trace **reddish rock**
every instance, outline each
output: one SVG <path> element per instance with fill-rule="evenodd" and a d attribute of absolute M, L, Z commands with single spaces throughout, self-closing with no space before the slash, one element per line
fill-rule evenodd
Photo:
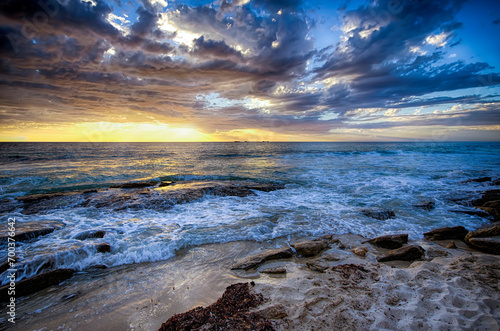
<path fill-rule="evenodd" d="M 465 238 L 465 242 L 469 245 L 484 252 L 492 254 L 500 254 L 500 225 L 492 225 L 492 226 L 474 231 L 469 232 Z"/>
<path fill-rule="evenodd" d="M 365 241 L 365 243 L 369 243 L 383 248 L 391 249 L 395 249 L 401 247 L 408 242 L 408 234 L 396 234 L 394 235 L 387 235 L 374 238 L 367 241 Z"/>
<path fill-rule="evenodd" d="M 396 260 L 409 261 L 420 259 L 424 256 L 425 250 L 421 246 L 415 245 L 408 245 L 410 246 L 405 246 L 395 250 L 391 251 L 387 254 L 381 257 L 377 258 L 377 262 L 384 262 Z"/>
<path fill-rule="evenodd" d="M 304 257 L 309 257 L 314 256 L 318 254 L 329 247 L 327 243 L 325 241 L 319 240 L 314 240 L 310 241 L 306 241 L 297 243 L 291 245 L 296 251 L 298 254 Z"/>
<path fill-rule="evenodd" d="M 424 233 L 424 237 L 429 240 L 443 240 L 456 239 L 463 240 L 468 233 L 468 229 L 467 231 L 463 226 L 456 226 L 454 227 L 446 227 L 435 229 L 431 231 Z"/>

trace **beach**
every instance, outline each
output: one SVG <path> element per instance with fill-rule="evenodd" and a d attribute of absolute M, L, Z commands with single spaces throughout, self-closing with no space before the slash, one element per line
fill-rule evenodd
<path fill-rule="evenodd" d="M 3 144 L 1 214 L 3 222 L 16 218 L 16 283 L 21 294 L 16 297 L 16 324 L 8 322 L 8 307 L 2 307 L 1 327 L 16 330 L 157 330 L 171 318 L 197 307 L 212 307 L 230 285 L 246 283 L 263 302 L 240 315 L 262 318 L 264 325 L 277 330 L 338 329 L 499 329 L 499 267 L 497 230 L 479 234 L 474 230 L 497 225 L 499 164 L 497 143 L 454 143 L 334 144 L 226 143 L 222 144 L 104 144 L 93 146 L 86 144 Z M 383 256 L 400 247 L 409 251 L 410 256 L 386 261 Z M 453 227 L 451 237 L 423 234 L 442 227 Z M 396 236 L 398 242 L 384 248 L 380 236 Z M 1 233 L 4 253 L 7 257 L 7 229 Z M 8 271 L 2 270 L 2 286 L 9 286 Z M 46 284 L 39 288 L 31 283 Z"/>

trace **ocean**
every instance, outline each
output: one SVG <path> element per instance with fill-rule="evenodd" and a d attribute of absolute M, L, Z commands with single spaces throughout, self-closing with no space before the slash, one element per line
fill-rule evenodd
<path fill-rule="evenodd" d="M 500 143 L 275 143 L 234 142 L 230 143 L 0 143 L 0 227 L 7 227 L 8 218 L 15 218 L 17 225 L 27 222 L 59 222 L 63 227 L 34 241 L 17 243 L 16 252 L 23 265 L 30 265 L 17 275 L 19 279 L 33 275 L 46 266 L 46 261 L 51 260 L 51 268 L 70 268 L 81 270 L 93 265 L 116 266 L 151 261 L 170 260 L 179 251 L 206 244 L 239 241 L 265 242 L 279 238 L 315 237 L 323 235 L 352 233 L 368 237 L 401 232 L 409 233 L 411 239 L 421 239 L 423 232 L 439 227 L 461 225 L 473 230 L 490 221 L 486 218 L 456 211 L 474 211 L 463 202 L 479 197 L 491 183 L 466 182 L 479 177 L 500 178 Z M 269 192 L 255 191 L 255 196 L 215 196 L 208 193 L 195 201 L 163 209 L 153 204 L 131 209 L 121 209 L 84 207 L 78 199 L 39 213 L 26 214 L 16 197 L 31 194 L 106 188 L 110 185 L 151 179 L 181 183 L 187 181 L 247 181 L 285 185 L 284 189 Z M 368 217 L 359 211 L 365 208 L 382 208 L 394 211 L 395 218 L 383 220 Z M 88 230 L 105 230 L 106 237 L 80 240 L 74 237 Z M 110 243 L 111 252 L 104 254 L 96 252 L 96 243 Z M 432 201 L 436 207 L 429 211 L 414 205 Z M 3 285 L 7 280 L 5 272 L 1 277 Z M 7 248 L 2 246 L 3 255 L 7 257 Z"/>

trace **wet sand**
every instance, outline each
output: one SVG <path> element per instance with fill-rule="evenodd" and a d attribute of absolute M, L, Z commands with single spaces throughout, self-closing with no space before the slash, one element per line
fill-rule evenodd
<path fill-rule="evenodd" d="M 217 300 L 228 286 L 235 283 L 255 281 L 255 292 L 263 294 L 268 301 L 256 310 L 279 306 L 288 316 L 272 320 L 276 330 L 387 329 L 425 330 L 434 329 L 479 329 L 498 330 L 500 322 L 500 292 L 498 284 L 500 277 L 500 257 L 473 251 L 458 241 L 456 250 L 444 248 L 448 242 L 419 242 L 426 251 L 426 261 L 378 263 L 375 257 L 387 251 L 362 242 L 364 238 L 354 235 L 338 236 L 345 248 L 341 250 L 337 245 L 317 256 L 309 258 L 295 257 L 284 260 L 269 261 L 255 269 L 247 271 L 229 269 L 235 262 L 242 258 L 262 250 L 286 246 L 287 242 L 297 242 L 297 238 L 289 240 L 283 239 L 265 243 L 245 242 L 206 245 L 179 252 L 176 258 L 164 262 L 136 264 L 100 270 L 92 269 L 79 273 L 61 284 L 17 300 L 16 326 L 8 325 L 10 330 L 157 330 L 169 317 L 197 306 L 208 306 Z M 331 267 L 348 264 L 362 266 L 343 272 L 327 270 L 323 273 L 310 270 L 305 263 L 311 261 L 319 261 Z M 365 258 L 355 255 L 348 248 L 365 246 L 369 249 Z M 265 274 L 258 271 L 275 267 L 285 267 L 286 274 Z M 6 317 L 6 309 L 1 309 L 1 315 Z"/>

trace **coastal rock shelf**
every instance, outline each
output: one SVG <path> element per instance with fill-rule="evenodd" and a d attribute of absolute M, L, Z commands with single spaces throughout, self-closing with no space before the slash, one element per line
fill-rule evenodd
<path fill-rule="evenodd" d="M 56 209 L 82 207 L 107 208 L 117 211 L 127 209 L 138 210 L 147 208 L 161 211 L 172 208 L 176 204 L 192 202 L 200 199 L 207 195 L 220 196 L 232 196 L 243 197 L 255 195 L 255 191 L 268 192 L 284 188 L 284 185 L 242 181 L 186 181 L 173 183 L 169 181 L 168 185 L 163 185 L 164 182 L 149 181 L 145 182 L 118 184 L 103 189 L 28 195 L 15 198 L 22 203 L 22 214 L 35 214 L 42 213 Z"/>

